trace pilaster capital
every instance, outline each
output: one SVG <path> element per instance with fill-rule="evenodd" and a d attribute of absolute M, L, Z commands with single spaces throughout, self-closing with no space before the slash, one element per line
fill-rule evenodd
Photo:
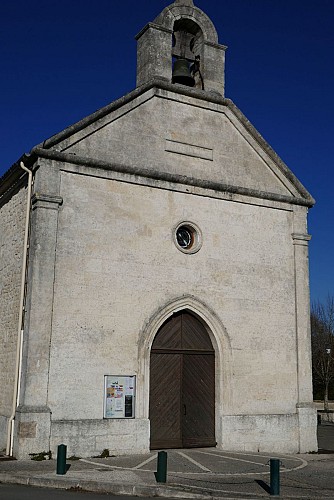
<path fill-rule="evenodd" d="M 33 209 L 42 208 L 47 209 L 58 210 L 59 206 L 63 203 L 63 198 L 59 196 L 50 195 L 36 192 L 32 197 L 32 205 Z"/>
<path fill-rule="evenodd" d="M 17 408 L 16 412 L 19 413 L 30 413 L 28 414 L 35 413 L 50 414 L 52 413 L 50 408 L 47 405 L 43 405 L 35 406 L 20 404 Z"/>
<path fill-rule="evenodd" d="M 307 246 L 308 246 L 308 242 L 311 240 L 312 236 L 306 233 L 292 233 L 293 243 L 294 245 Z"/>

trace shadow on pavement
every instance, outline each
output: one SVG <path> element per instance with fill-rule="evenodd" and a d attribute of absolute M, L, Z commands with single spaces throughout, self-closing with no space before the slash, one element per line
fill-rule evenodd
<path fill-rule="evenodd" d="M 334 454 L 334 423 L 326 423 L 319 424 L 317 429 L 318 441 L 318 454 Z"/>
<path fill-rule="evenodd" d="M 271 493 L 271 490 L 269 485 L 263 481 L 261 480 L 255 480 L 255 482 L 269 494 Z"/>

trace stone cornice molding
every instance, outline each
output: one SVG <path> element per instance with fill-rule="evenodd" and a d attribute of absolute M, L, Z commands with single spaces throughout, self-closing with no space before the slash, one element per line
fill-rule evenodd
<path fill-rule="evenodd" d="M 131 165 L 117 163 L 111 163 L 71 154 L 35 147 L 34 152 L 40 157 L 50 159 L 61 162 L 102 169 L 141 177 L 163 182 L 192 186 L 219 192 L 237 194 L 254 198 L 270 200 L 296 205 L 309 206 L 309 201 L 303 198 L 270 193 L 253 189 L 216 182 L 167 172 L 162 172 L 153 168 L 147 169 Z"/>
<path fill-rule="evenodd" d="M 159 24 L 157 24 L 153 22 L 148 22 L 135 37 L 136 41 L 137 40 L 150 28 L 153 28 L 159 31 L 162 31 L 168 33 L 172 35 L 173 31 Z"/>
<path fill-rule="evenodd" d="M 213 42 L 208 41 L 204 41 L 204 44 L 207 46 L 213 47 L 220 50 L 226 51 L 228 48 L 228 46 L 221 44 L 220 44 Z"/>

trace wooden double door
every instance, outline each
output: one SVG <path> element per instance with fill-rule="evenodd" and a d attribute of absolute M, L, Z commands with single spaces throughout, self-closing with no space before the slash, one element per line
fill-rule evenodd
<path fill-rule="evenodd" d="M 170 317 L 159 330 L 152 345 L 150 365 L 150 407 L 151 449 L 170 448 L 205 447 L 216 445 L 215 434 L 215 353 L 209 336 L 203 324 L 194 316 L 187 312 L 180 312 Z"/>

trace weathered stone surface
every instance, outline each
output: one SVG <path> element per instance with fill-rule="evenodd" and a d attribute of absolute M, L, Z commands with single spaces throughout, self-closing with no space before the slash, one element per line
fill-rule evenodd
<path fill-rule="evenodd" d="M 35 438 L 36 436 L 36 432 L 37 422 L 31 421 L 29 422 L 20 422 L 20 423 L 18 427 L 18 436 L 22 438 Z"/>
<path fill-rule="evenodd" d="M 25 220 L 26 190 L 23 185 L 21 188 L 14 189 L 11 195 L 9 195 L 6 203 L 0 205 L 0 346 L 0 429 L 0 448 L 4 448 L 6 444 L 7 420 L 10 416 L 12 411 L 12 403 L 15 373 L 15 366 L 17 345 L 20 291 Z"/>
<path fill-rule="evenodd" d="M 297 453 L 296 445 L 299 439 L 299 429 L 298 418 L 296 414 L 264 414 L 262 415 L 240 415 L 223 417 L 222 425 L 223 431 L 223 448 L 234 451 L 261 452 L 268 453 L 272 452 L 279 453 Z"/>
<path fill-rule="evenodd" d="M 148 450 L 147 435 L 149 434 L 149 419 L 119 420 L 97 420 L 91 419 L 85 420 L 80 419 L 76 420 L 53 420 L 50 447 L 54 453 L 60 443 L 66 442 L 68 456 L 74 455 L 84 457 L 99 456 L 104 449 L 108 449 L 111 456 L 114 454 L 122 455 L 138 453 L 146 453 Z"/>

